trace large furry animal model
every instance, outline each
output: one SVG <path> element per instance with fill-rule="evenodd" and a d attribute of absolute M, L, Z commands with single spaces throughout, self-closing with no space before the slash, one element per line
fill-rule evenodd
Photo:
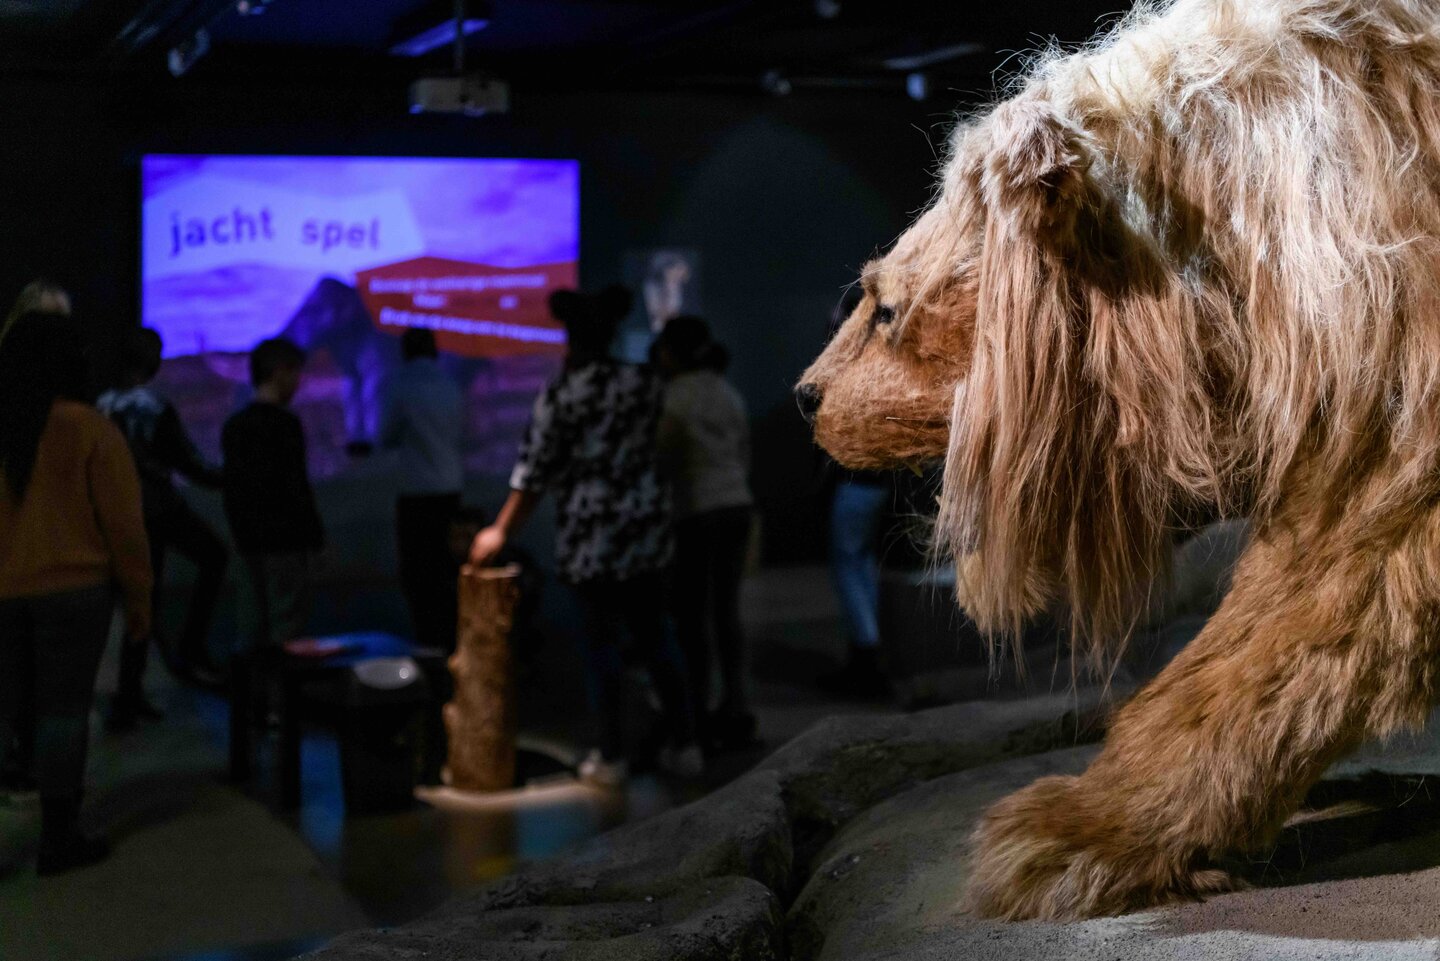
<path fill-rule="evenodd" d="M 1440 0 L 1184 0 L 1133 14 L 1102 42 L 1071 56 L 1044 56 L 1003 104 L 957 127 L 935 202 L 863 277 L 864 299 L 796 389 L 824 448 L 857 469 L 945 461 L 938 535 L 958 559 L 960 599 L 983 628 L 1001 638 L 1042 607 L 1069 609 L 1076 649 L 1102 671 L 1118 657 L 1179 532 L 1208 516 L 1250 517 L 1255 534 L 1237 565 L 1231 590 L 1200 636 L 1114 716 L 1103 751 L 1082 776 L 1045 778 L 994 805 L 976 831 L 970 886 L 972 907 L 990 917 L 1059 919 L 1111 914 L 1226 889 L 1225 856 L 1263 847 L 1327 766 L 1362 740 L 1422 725 L 1436 699 L 1440 648 Z"/>

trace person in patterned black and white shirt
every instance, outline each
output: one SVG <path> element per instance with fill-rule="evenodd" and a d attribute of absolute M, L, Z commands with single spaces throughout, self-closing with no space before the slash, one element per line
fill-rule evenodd
<path fill-rule="evenodd" d="M 475 536 L 469 560 L 479 566 L 491 561 L 528 518 L 546 491 L 557 496 L 556 559 L 562 578 L 572 586 L 584 616 L 587 680 L 591 703 L 599 718 L 598 743 L 581 766 L 582 778 L 612 786 L 622 782 L 627 772 L 624 741 L 624 666 L 620 634 L 627 629 L 649 671 L 661 701 L 670 738 L 659 759 L 662 768 L 681 776 L 697 776 L 704 770 L 683 657 L 665 618 L 666 573 L 673 553 L 669 492 L 659 477 L 656 441 L 664 385 L 650 368 L 615 361 L 609 352 L 619 321 L 630 309 L 631 295 L 615 286 L 594 296 L 564 290 L 551 295 L 550 310 L 566 327 L 568 348 L 564 369 L 538 397 L 510 482 L 511 492 L 494 523 Z"/>
<path fill-rule="evenodd" d="M 153 623 L 158 620 L 166 554 L 178 554 L 195 565 L 196 575 L 183 630 L 169 650 L 171 664 L 184 678 L 217 680 L 207 641 L 228 566 L 228 551 L 222 539 L 190 505 L 174 484 L 174 475 L 179 474 L 198 487 L 217 489 L 221 483 L 221 471 L 202 456 L 191 440 L 173 404 L 152 386 L 162 364 L 163 344 L 159 333 L 147 328 L 129 328 L 121 344 L 122 384 L 100 396 L 96 406 L 122 430 L 134 457 L 141 484 L 142 500 L 155 582 Z M 157 720 L 161 713 L 145 696 L 142 684 L 147 665 L 148 639 L 140 638 L 122 648 L 118 688 L 106 726 L 114 732 L 131 729 L 139 718 Z"/>

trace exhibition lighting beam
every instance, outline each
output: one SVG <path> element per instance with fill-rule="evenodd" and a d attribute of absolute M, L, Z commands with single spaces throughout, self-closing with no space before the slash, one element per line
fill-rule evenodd
<path fill-rule="evenodd" d="M 971 42 L 962 42 L 912 55 L 892 57 L 883 61 L 884 66 L 892 70 L 909 72 L 920 71 L 944 62 L 984 52 L 985 48 L 982 44 Z"/>
<path fill-rule="evenodd" d="M 420 57 L 454 42 L 457 34 L 455 26 L 456 21 L 446 20 L 407 39 L 393 45 L 390 49 L 390 53 L 397 56 Z M 489 26 L 491 20 L 483 18 L 466 18 L 458 22 L 461 26 L 459 32 L 460 36 L 467 37 Z"/>

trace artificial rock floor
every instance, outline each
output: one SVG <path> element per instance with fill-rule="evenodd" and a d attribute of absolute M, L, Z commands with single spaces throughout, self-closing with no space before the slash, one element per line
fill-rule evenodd
<path fill-rule="evenodd" d="M 999 959 L 1077 961 L 1124 959 L 1434 959 L 1440 952 L 1440 802 L 1430 779 L 1440 775 L 1440 722 L 1428 734 L 1366 749 L 1334 768 L 1313 798 L 1330 814 L 1286 829 L 1277 848 L 1247 868 L 1250 890 L 1121 917 L 1069 924 L 989 922 L 969 916 L 960 906 L 967 870 L 966 840 L 978 816 L 991 801 L 1043 775 L 1080 771 L 1097 748 L 1073 743 L 1091 715 L 1091 697 L 962 704 L 899 717 L 837 718 L 824 722 L 783 748 L 749 774 L 705 799 L 595 839 L 569 855 L 530 866 L 401 929 L 348 934 L 311 957 L 316 961 L 458 961 L 462 959 L 845 959 Z"/>

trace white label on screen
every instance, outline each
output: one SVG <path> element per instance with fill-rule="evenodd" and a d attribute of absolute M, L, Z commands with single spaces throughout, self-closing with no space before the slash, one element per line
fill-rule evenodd
<path fill-rule="evenodd" d="M 266 264 L 289 268 L 311 269 L 338 276 L 350 276 L 360 270 L 425 254 L 425 244 L 405 194 L 397 189 L 342 198 L 324 197 L 204 174 L 144 201 L 143 272 L 146 281 L 240 264 Z"/>

